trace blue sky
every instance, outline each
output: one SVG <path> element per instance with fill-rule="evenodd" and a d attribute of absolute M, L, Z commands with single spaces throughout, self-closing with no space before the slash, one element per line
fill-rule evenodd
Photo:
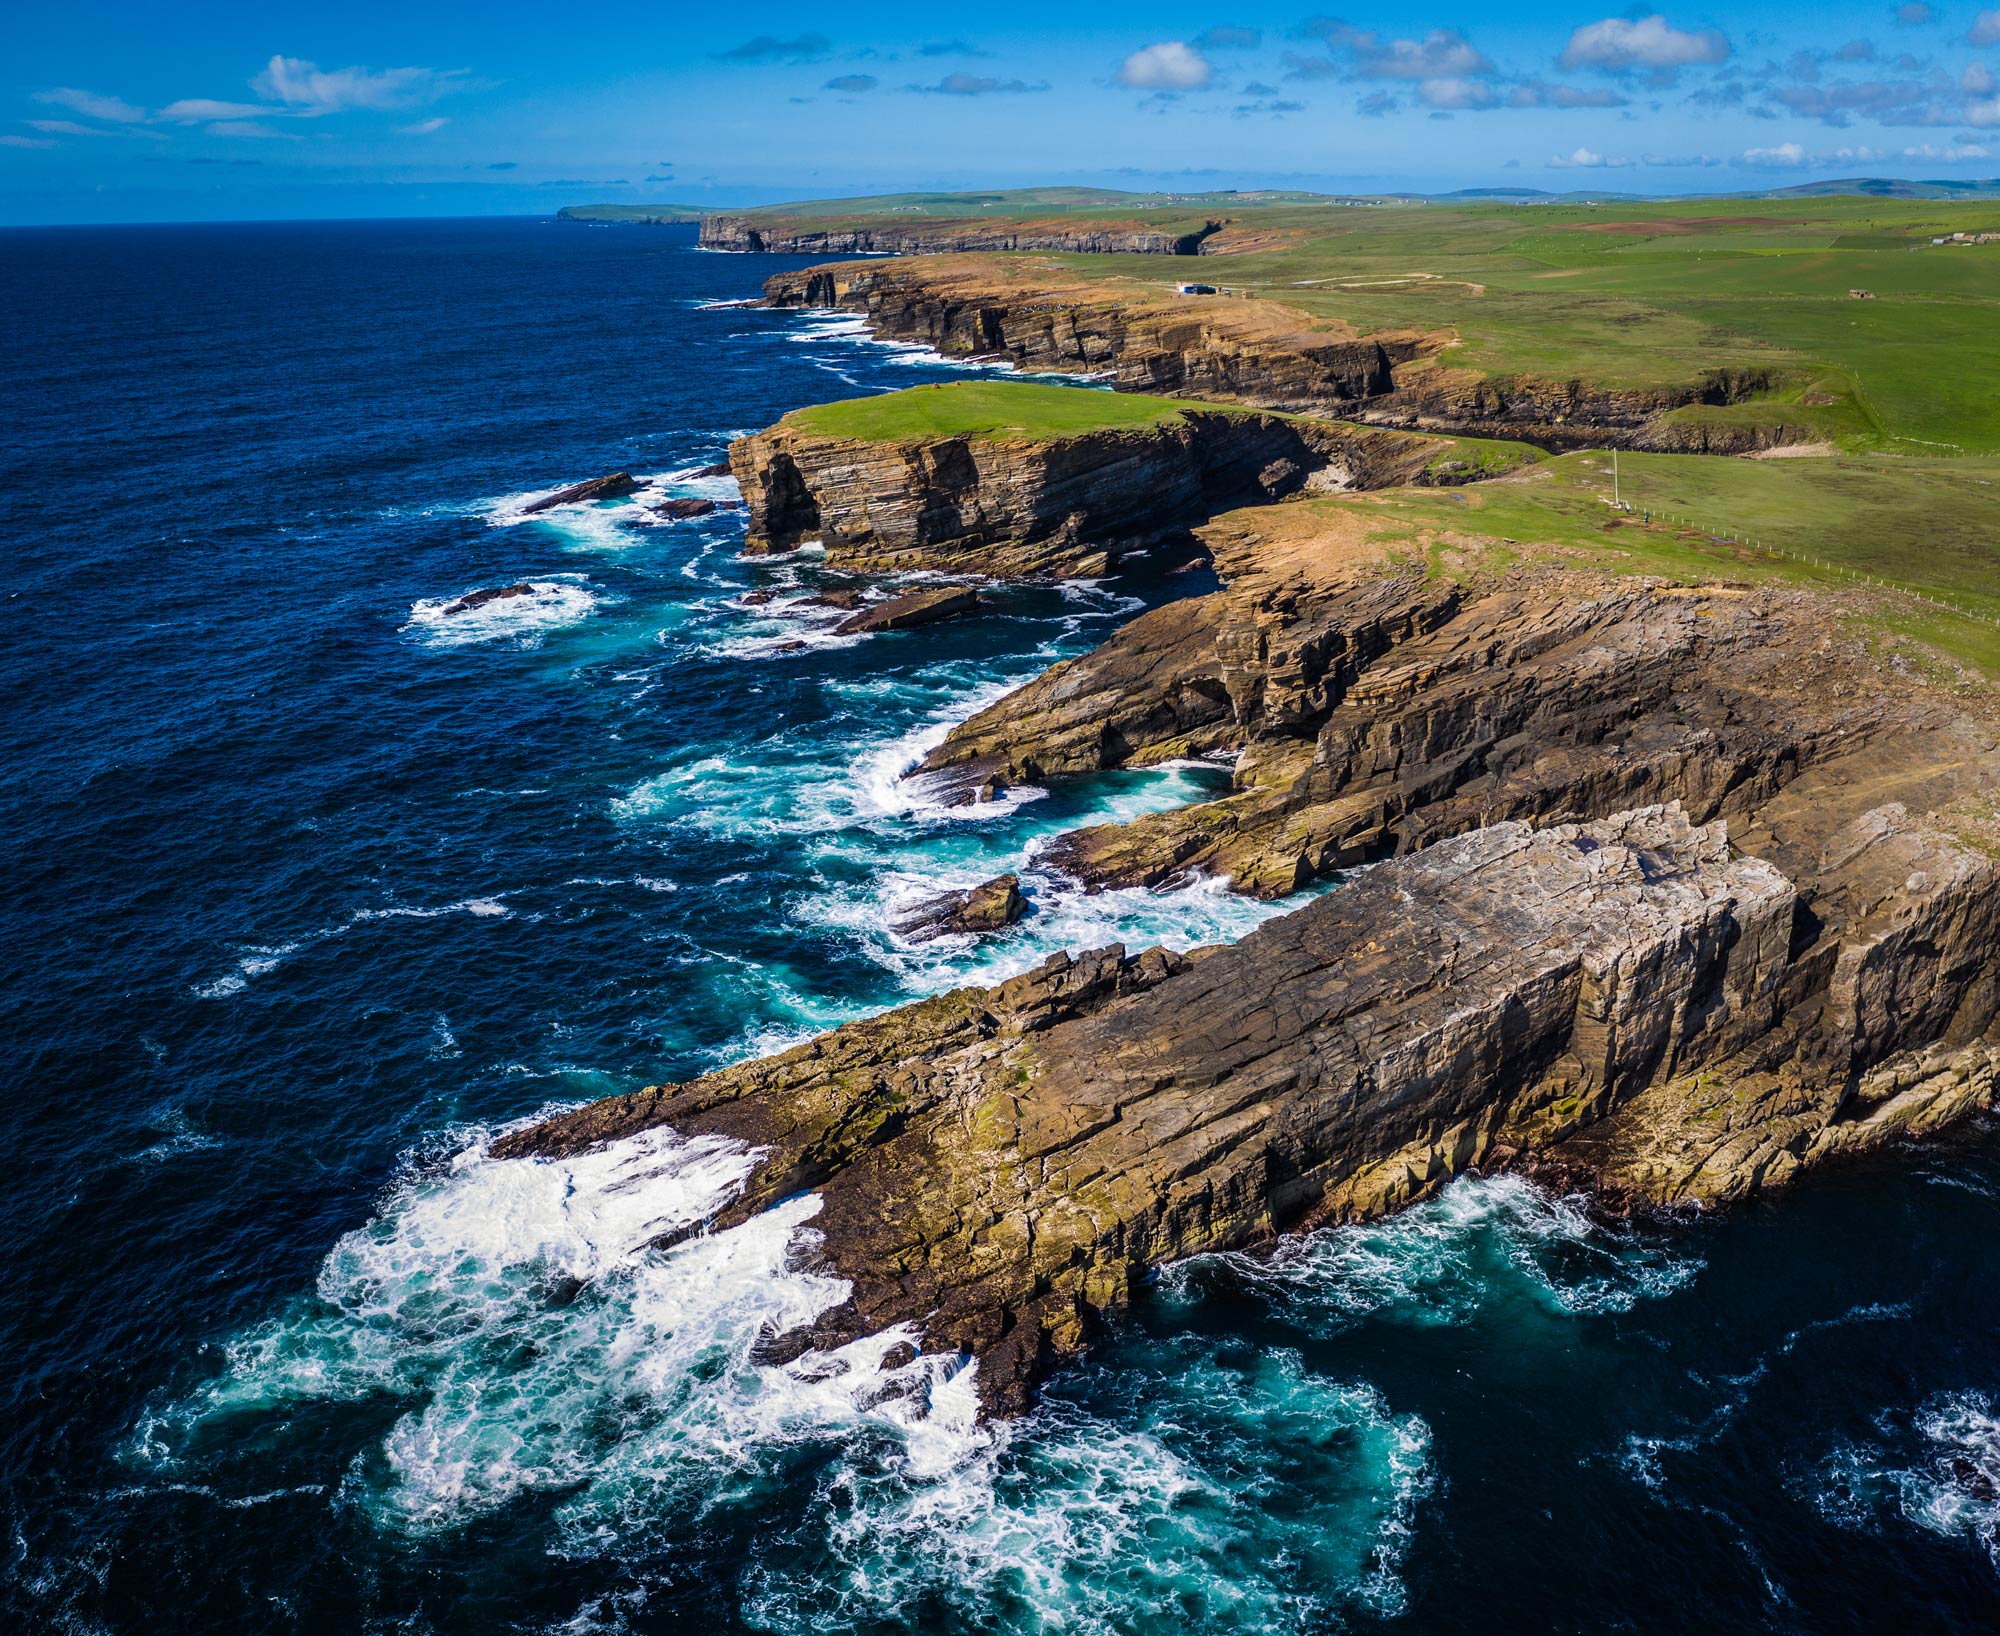
<path fill-rule="evenodd" d="M 43 222 L 524 212 L 591 200 L 727 203 L 904 189 L 1065 182 L 1144 188 L 1289 186 L 1362 191 L 1498 186 L 1650 192 L 1721 191 L 1854 174 L 2000 176 L 2000 6 L 1894 3 L 1613 12 L 1590 0 L 1495 9 L 1452 4 L 1312 13 L 1266 5 L 1017 4 L 1003 11 L 906 6 L 531 6 L 504 0 L 302 6 L 19 1 L 0 28 L 0 221 Z"/>

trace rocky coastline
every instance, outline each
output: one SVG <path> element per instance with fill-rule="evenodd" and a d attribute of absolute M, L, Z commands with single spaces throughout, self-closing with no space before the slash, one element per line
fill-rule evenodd
<path fill-rule="evenodd" d="M 1063 834 L 1038 861 L 1087 890 L 1216 879 L 1265 900 L 1339 883 L 1226 948 L 1071 951 L 997 985 L 965 988 L 839 1028 L 781 1054 L 585 1106 L 502 1138 L 496 1157 L 559 1158 L 656 1127 L 739 1142 L 758 1156 L 743 1192 L 706 1226 L 727 1229 L 800 1192 L 818 1196 L 812 1255 L 852 1290 L 844 1305 L 762 1343 L 777 1361 L 908 1323 L 929 1347 L 973 1356 L 984 1410 L 1013 1414 L 1169 1260 L 1400 1209 L 1467 1171 L 1525 1170 L 1624 1210 L 1721 1206 L 1789 1183 L 1810 1167 L 1930 1133 L 1996 1103 L 2000 1058 L 2000 730 L 1983 690 L 1890 662 L 1828 591 L 1617 573 L 1567 549 L 1426 549 L 1358 505 L 1226 503 L 1437 479 L 1451 444 L 1407 431 L 1202 404 L 1095 431 L 836 436 L 814 426 L 946 425 L 942 400 L 888 397 L 862 418 L 807 410 L 731 447 L 757 553 L 818 539 L 842 568 L 986 575 L 1099 572 L 1136 543 L 1194 527 L 1222 588 L 1158 606 L 959 724 L 906 773 L 933 802 L 988 802 L 1007 788 L 1199 757 L 1233 766 L 1230 789 L 1207 801 Z M 932 343 L 1141 368 L 1138 319 L 1094 329 L 1056 305 L 979 313 L 918 302 L 907 267 L 876 283 L 847 269 L 795 275 L 832 300 L 888 300 Z M 1147 348 L 1234 359 L 1235 380 L 1290 395 L 1311 368 L 1327 392 L 1358 340 L 1283 343 L 1147 312 Z M 1013 875 L 922 904 L 902 935 L 1002 938 L 1031 906 Z M 961 585 L 881 603 L 852 627 L 878 631 L 973 610 L 977 593 Z"/>
<path fill-rule="evenodd" d="M 710 1225 L 723 1229 L 799 1191 L 820 1196 L 817 1254 L 853 1295 L 813 1326 L 766 1338 L 778 1359 L 907 1322 L 932 1346 L 976 1356 L 984 1408 L 1016 1413 L 1164 1261 L 1399 1209 L 1468 1170 L 1522 1169 L 1586 1188 L 1614 1209 L 1723 1204 L 1787 1183 L 1810 1166 L 1934 1131 L 1993 1102 L 2000 1077 L 2000 740 L 1952 695 L 1886 671 L 1816 593 L 1613 577 L 1540 562 L 1456 579 L 1395 558 L 1298 507 L 1276 507 L 1209 527 L 1223 590 L 1156 609 L 960 726 L 912 773 L 945 798 L 1194 754 L 1234 754 L 1234 789 L 1213 801 L 1064 837 L 1057 861 L 1087 884 L 1162 883 L 1204 872 L 1268 897 L 1345 868 L 1371 867 L 1229 948 L 1065 953 L 1006 983 L 957 991 L 844 1027 L 777 1056 L 591 1105 L 504 1138 L 496 1155 L 558 1157 L 659 1125 L 743 1141 L 761 1154 L 745 1192 Z M 1004 879 L 982 896 L 931 905 L 938 930 L 1001 936 L 1022 905 Z"/>
<path fill-rule="evenodd" d="M 983 221 L 961 218 L 921 220 L 902 225 L 808 225 L 810 218 L 708 214 L 702 217 L 698 242 L 705 249 L 741 253 L 811 255 L 914 255 L 1017 251 L 1194 256 L 1226 223 L 1211 219 L 1182 230 L 1158 229 L 1135 223 L 1073 226 L 1057 221 Z"/>
<path fill-rule="evenodd" d="M 1452 363 L 1452 336 L 1415 330 L 1362 335 L 1273 301 L 1251 298 L 1179 298 L 1157 286 L 1066 277 L 1053 267 L 1015 268 L 982 257 L 839 264 L 781 273 L 765 281 L 765 300 L 775 306 L 822 308 L 860 315 L 879 338 L 918 342 L 954 358 L 1002 358 L 1028 369 L 1102 374 L 1120 391 L 1187 397 L 1355 419 L 1417 431 L 1523 440 L 1551 450 L 1615 446 L 1659 452 L 1733 454 L 1811 441 L 1814 432 L 1779 419 L 1750 422 L 1707 414 L 1765 396 L 1778 384 L 1768 371 L 1716 368 L 1687 381 L 1645 388 L 1608 388 L 1575 378 L 1491 376 Z"/>

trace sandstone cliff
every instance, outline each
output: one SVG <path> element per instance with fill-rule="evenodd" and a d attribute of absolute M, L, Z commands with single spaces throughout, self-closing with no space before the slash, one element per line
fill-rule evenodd
<path fill-rule="evenodd" d="M 1704 419 L 1684 412 L 1735 405 L 1769 393 L 1775 384 L 1767 373 L 1718 368 L 1692 380 L 1649 388 L 1612 389 L 1575 379 L 1488 375 L 1451 365 L 1451 336 L 1410 330 L 1363 335 L 1271 300 L 1174 297 L 1162 288 L 1130 281 L 1076 278 L 1051 265 L 1019 266 L 970 257 L 907 263 L 853 263 L 780 273 L 765 282 L 766 300 L 774 305 L 830 308 L 862 315 L 879 336 L 921 342 L 954 357 L 1001 357 L 1035 369 L 1108 373 L 1118 389 L 1368 419 L 1412 429 L 1525 440 L 1553 449 L 1613 445 L 1669 452 L 1742 453 L 1812 438 L 1805 428 Z"/>
<path fill-rule="evenodd" d="M 824 254 L 937 254 L 1002 251 L 1043 251 L 1107 254 L 1195 255 L 1225 224 L 1219 220 L 1163 229 L 1136 222 L 1065 223 L 1061 218 L 1040 220 L 956 218 L 917 219 L 900 225 L 828 223 L 815 225 L 811 217 L 708 215 L 702 218 L 699 242 L 704 248 L 744 253 Z"/>
<path fill-rule="evenodd" d="M 856 569 L 890 571 L 920 567 L 991 574 L 1100 573 L 1117 557 L 1204 520 L 1225 506 L 1292 493 L 1312 478 L 1361 489 L 1424 479 L 1427 465 L 1447 448 L 1439 439 L 1242 412 L 1191 409 L 1158 425 L 1040 438 L 995 435 L 876 439 L 823 436 L 796 415 L 731 445 L 730 460 L 750 514 L 746 548 L 751 554 L 788 550 L 807 540 L 823 541 L 830 561 Z"/>

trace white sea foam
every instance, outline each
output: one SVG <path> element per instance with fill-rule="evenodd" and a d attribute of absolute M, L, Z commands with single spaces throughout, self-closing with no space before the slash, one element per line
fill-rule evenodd
<path fill-rule="evenodd" d="M 477 896 L 435 906 L 392 904 L 353 910 L 344 922 L 317 930 L 280 945 L 244 945 L 232 971 L 190 990 L 199 999 L 220 999 L 242 992 L 253 978 L 275 971 L 291 956 L 312 947 L 343 936 L 358 927 L 375 922 L 407 920 L 428 921 L 462 913 L 480 919 L 508 918 L 513 913 L 499 896 Z"/>
<path fill-rule="evenodd" d="M 1248 1365 L 1225 1362 L 1199 1343 L 1181 1341 L 1129 1362 L 1121 1379 L 1093 1373 L 1101 1392 L 1068 1390 L 935 1473 L 857 1460 L 838 1462 L 823 1479 L 803 1522 L 761 1548 L 749 1574 L 747 1608 L 755 1625 L 784 1633 L 961 1628 L 1112 1633 L 1333 1628 L 1347 1610 L 1393 1616 L 1404 1603 L 1399 1570 L 1432 1477 L 1429 1429 L 1416 1416 L 1395 1416 L 1374 1390 L 1312 1376 L 1292 1352 L 1270 1352 Z"/>
<path fill-rule="evenodd" d="M 1874 1437 L 1841 1442 L 1811 1475 L 1809 1495 L 1828 1519 L 1856 1529 L 1879 1529 L 1890 1516 L 1932 1534 L 1962 1541 L 1980 1550 L 2000 1570 L 2000 1407 L 1992 1394 L 1974 1389 L 1935 1394 L 1913 1411 L 1878 1414 Z"/>
<path fill-rule="evenodd" d="M 148 1414 L 134 1435 L 130 1457 L 170 1475 L 194 1464 L 250 1417 L 281 1416 L 298 1403 L 384 1401 L 402 1410 L 347 1487 L 382 1528 L 415 1536 L 463 1526 L 531 1492 L 567 1491 L 557 1522 L 572 1550 L 631 1541 L 634 1526 L 654 1530 L 728 1500 L 774 1446 L 807 1437 L 867 1431 L 896 1437 L 915 1469 L 943 1469 L 981 1435 L 973 1425 L 970 1366 L 935 1354 L 882 1370 L 889 1349 L 911 1337 L 896 1330 L 775 1367 L 753 1359 L 760 1337 L 808 1322 L 846 1296 L 846 1282 L 803 1267 L 819 1200 L 798 1195 L 731 1229 L 656 1249 L 660 1236 L 700 1225 L 738 1193 L 758 1155 L 737 1142 L 653 1130 L 563 1161 L 491 1158 L 483 1136 L 436 1169 L 414 1168 L 368 1225 L 342 1238 L 321 1266 L 315 1297 L 228 1342 L 221 1372 L 189 1397 Z"/>
<path fill-rule="evenodd" d="M 454 648 L 502 640 L 516 647 L 534 647 L 550 632 L 574 625 L 590 617 L 607 599 L 574 576 L 525 582 L 532 587 L 531 595 L 500 598 L 455 613 L 450 612 L 467 594 L 418 601 L 411 606 L 409 622 L 402 629 L 428 648 Z"/>
<path fill-rule="evenodd" d="M 1199 1257 L 1168 1270 L 1168 1289 L 1190 1295 L 1217 1276 L 1274 1298 L 1288 1320 L 1334 1330 L 1371 1317 L 1427 1326 L 1464 1323 L 1489 1304 L 1529 1309 L 1560 1318 L 1626 1312 L 1643 1300 L 1663 1298 L 1688 1285 L 1702 1269 L 1700 1259 L 1631 1228 L 1594 1224 L 1577 1201 L 1555 1195 L 1518 1176 L 1455 1179 L 1438 1196 L 1381 1222 L 1334 1228 L 1284 1240 L 1270 1253 L 1225 1253 Z"/>

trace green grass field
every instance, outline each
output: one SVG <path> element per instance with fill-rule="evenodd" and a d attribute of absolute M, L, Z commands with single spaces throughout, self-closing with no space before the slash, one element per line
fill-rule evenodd
<path fill-rule="evenodd" d="M 1243 413 L 1237 406 L 1195 404 L 1184 400 L 1114 393 L 1073 386 L 986 380 L 970 380 L 917 387 L 880 395 L 840 401 L 793 412 L 786 421 L 795 428 L 816 435 L 876 441 L 965 436 L 1018 441 L 1044 441 L 1096 430 L 1144 427 L 1167 423 L 1198 407 L 1227 413 Z"/>
<path fill-rule="evenodd" d="M 1392 538 L 1450 534 L 1490 540 L 1489 567 L 1540 546 L 1615 572 L 1789 583 L 1850 590 L 1874 584 L 1948 602 L 1956 612 L 1885 597 L 1874 617 L 1992 675 L 2000 676 L 2000 558 L 1995 506 L 2000 500 L 2000 459 L 1904 461 L 1880 456 L 1778 460 L 1623 454 L 1618 458 L 1618 492 L 1632 512 L 1612 510 L 1612 463 L 1609 454 L 1579 453 L 1552 459 L 1506 481 L 1453 491 L 1406 490 L 1306 502 L 1359 513 Z"/>
<path fill-rule="evenodd" d="M 1455 335 L 1451 362 L 1497 375 L 1532 374 L 1625 388 L 1684 383 L 1720 366 L 1771 369 L 1781 380 L 1777 401 L 1843 447 L 1919 453 L 2000 452 L 2000 245 L 1932 246 L 1941 233 L 2000 230 L 2000 201 L 1949 202 L 1861 198 L 1539 205 L 1506 204 L 1358 209 L 1272 205 L 1236 217 L 1292 240 L 1270 249 L 1201 261 L 1210 281 L 1354 325 L 1362 334 L 1416 327 Z M 1166 285 L 1185 275 L 1181 264 L 1142 256 L 1061 258 L 1068 272 Z M 1851 300 L 1852 289 L 1871 290 L 1875 300 Z"/>

